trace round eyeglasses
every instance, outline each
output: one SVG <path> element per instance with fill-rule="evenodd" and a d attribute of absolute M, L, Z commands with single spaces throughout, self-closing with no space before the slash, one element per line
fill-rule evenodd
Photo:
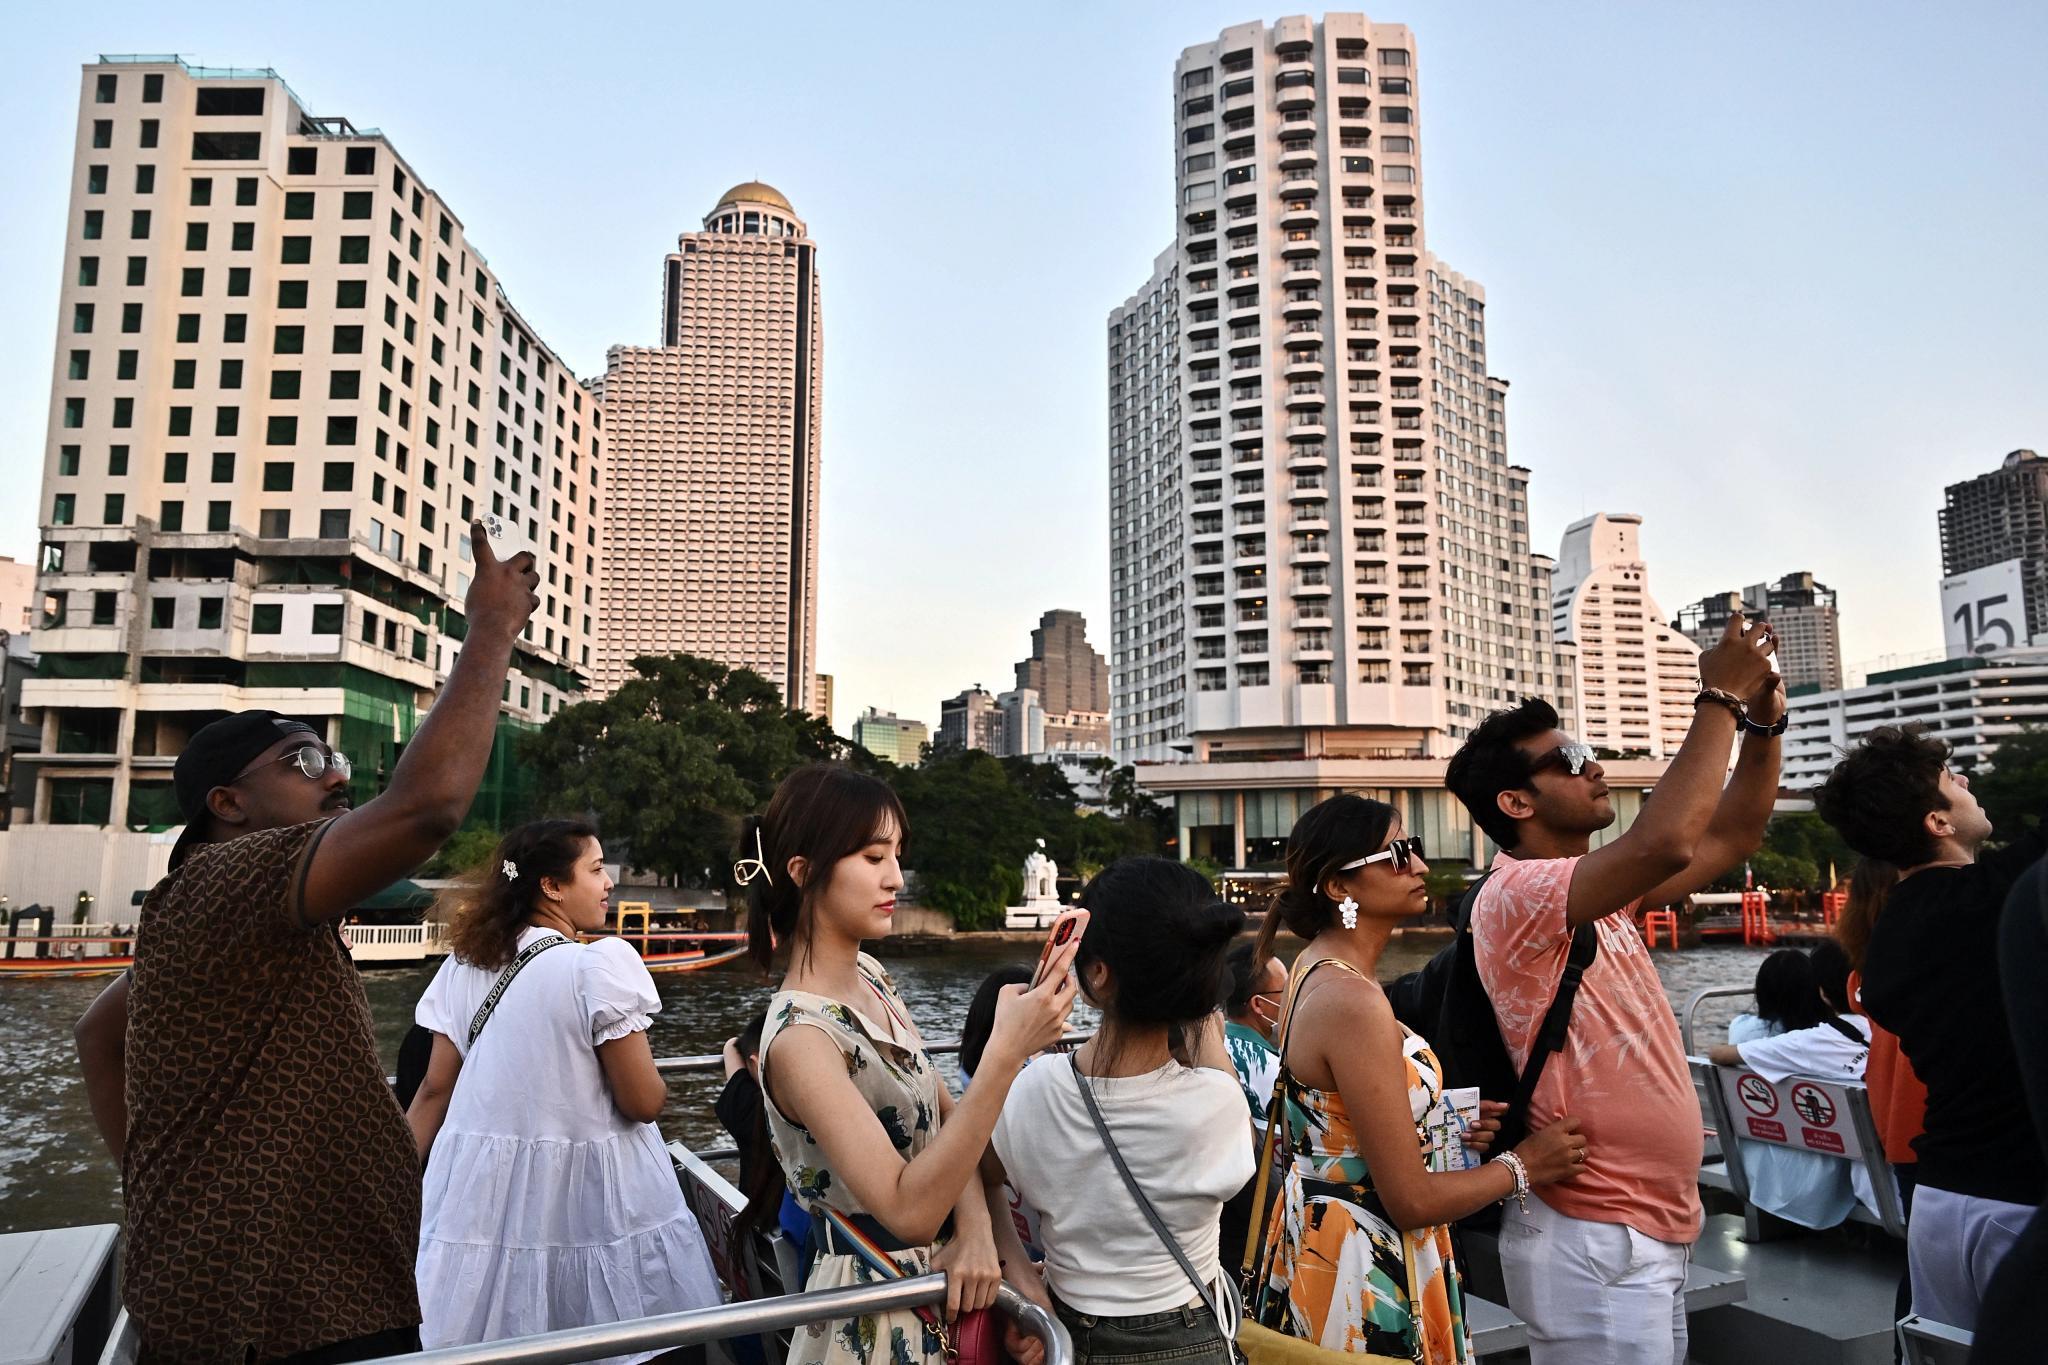
<path fill-rule="evenodd" d="M 330 769 L 346 781 L 352 774 L 352 764 L 347 757 L 337 752 L 331 752 L 313 744 L 309 744 L 267 762 L 274 763 L 293 763 L 308 780 L 320 780 Z M 226 785 L 238 782 L 268 764 L 260 763 L 239 774 Z"/>

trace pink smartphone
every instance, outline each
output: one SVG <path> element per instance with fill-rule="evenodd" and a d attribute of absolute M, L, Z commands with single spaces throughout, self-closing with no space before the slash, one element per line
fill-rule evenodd
<path fill-rule="evenodd" d="M 1057 950 L 1078 938 L 1085 929 L 1091 913 L 1083 908 L 1072 908 L 1060 911 L 1049 931 L 1047 941 L 1033 974 L 1032 985 L 1034 989 L 1043 982 L 1049 961 Z"/>

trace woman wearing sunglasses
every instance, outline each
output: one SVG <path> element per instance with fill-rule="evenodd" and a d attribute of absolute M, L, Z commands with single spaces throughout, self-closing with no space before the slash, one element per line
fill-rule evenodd
<path fill-rule="evenodd" d="M 1250 1311 L 1265 1327 L 1333 1349 L 1445 1365 L 1472 1358 L 1448 1224 L 1491 1203 L 1526 1195 L 1530 1186 L 1573 1177 L 1585 1146 L 1573 1119 L 1561 1120 L 1477 1169 L 1438 1169 L 1421 1139 L 1429 1126 L 1448 1122 L 1441 1069 L 1426 1040 L 1399 1024 L 1374 974 L 1395 925 L 1427 909 L 1426 866 L 1420 840 L 1405 836 L 1392 806 L 1347 794 L 1312 807 L 1291 831 L 1286 850 L 1287 879 L 1265 920 L 1256 957 L 1264 961 L 1281 924 L 1308 942 L 1292 969 L 1280 1022 L 1281 1084 L 1290 1102 L 1283 1149 L 1272 1154 L 1280 1193 L 1259 1247 Z M 1467 1135 L 1467 1146 L 1484 1151 L 1493 1125 L 1488 1118 Z"/>

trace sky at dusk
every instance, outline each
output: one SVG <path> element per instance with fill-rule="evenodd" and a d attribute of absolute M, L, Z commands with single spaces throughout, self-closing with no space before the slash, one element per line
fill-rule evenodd
<path fill-rule="evenodd" d="M 1229 3 L 616 5 L 149 5 L 109 2 L 23 10 L 8 21 L 0 272 L 0 473 L 17 491 L 0 506 L 0 554 L 33 555 L 80 66 L 102 53 L 179 52 L 198 65 L 274 66 L 314 111 L 381 129 L 454 208 L 523 313 L 581 375 L 601 373 L 607 345 L 656 340 L 662 257 L 732 183 L 759 177 L 786 193 L 820 245 L 826 343 L 821 668 L 835 677 L 840 732 L 869 704 L 935 723 L 940 699 L 976 682 L 1003 690 L 1042 610 L 1076 607 L 1108 653 L 1105 321 L 1172 238 L 1171 68 L 1179 52 L 1232 24 L 1293 13 Z M 2048 6 L 2021 4 L 1576 5 L 1413 1 L 1367 12 L 1416 30 L 1429 247 L 1486 288 L 1492 372 L 1509 380 L 1508 453 L 1532 471 L 1534 547 L 1553 554 L 1566 524 L 1595 510 L 1640 512 L 1652 591 L 1667 615 L 1700 595 L 1807 569 L 1838 590 L 1851 668 L 1939 647 L 1937 511 L 1942 485 L 1991 468 L 2013 447 L 2048 448 L 2048 81 Z"/>

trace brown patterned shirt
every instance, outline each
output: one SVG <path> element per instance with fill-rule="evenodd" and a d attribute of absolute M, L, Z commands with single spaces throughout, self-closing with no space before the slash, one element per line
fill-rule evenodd
<path fill-rule="evenodd" d="M 413 1272 L 420 1223 L 419 1174 L 414 1144 L 378 1061 L 366 996 L 335 924 L 304 925 L 299 909 L 307 865 L 327 824 L 316 822 L 199 846 L 149 894 L 141 908 L 125 1050 L 129 1127 L 123 1180 L 129 1233 L 122 1292 L 152 1361 L 233 1362 L 265 1359 L 420 1322 Z"/>

